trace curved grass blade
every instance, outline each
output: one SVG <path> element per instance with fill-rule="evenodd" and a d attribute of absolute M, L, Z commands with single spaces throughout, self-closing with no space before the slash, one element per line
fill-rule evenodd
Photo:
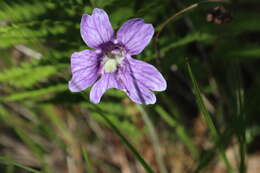
<path fill-rule="evenodd" d="M 208 127 L 212 137 L 213 137 L 215 143 L 218 143 L 218 141 L 221 141 L 221 137 L 220 137 L 218 132 L 210 115 L 204 103 L 202 98 L 201 93 L 196 80 L 194 76 L 190 65 L 188 61 L 186 63 L 189 75 L 190 75 L 191 80 L 195 95 L 196 99 L 199 109 L 201 112 L 204 120 Z M 222 144 L 220 142 L 217 146 L 220 153 L 221 158 L 224 162 L 227 168 L 228 173 L 234 172 L 233 171 L 233 169 L 228 160 Z"/>
<path fill-rule="evenodd" d="M 158 135 L 155 128 L 146 111 L 143 106 L 139 105 L 137 105 L 137 109 L 138 109 L 142 117 L 144 122 L 147 127 L 151 141 L 152 145 L 154 149 L 155 154 L 155 158 L 157 162 L 159 167 L 160 173 L 167 173 L 167 170 L 163 160 L 163 155 L 161 151 Z"/>
<path fill-rule="evenodd" d="M 85 161 L 85 167 L 88 173 L 94 173 L 93 167 L 91 166 L 91 162 L 88 155 L 87 151 L 82 147 L 81 150 L 82 148 L 83 157 Z"/>
<path fill-rule="evenodd" d="M 107 115 L 104 115 L 102 110 L 100 110 L 100 108 L 95 105 L 95 108 L 99 111 L 99 115 L 104 119 L 114 132 L 120 137 L 122 141 L 134 155 L 136 158 L 140 163 L 146 171 L 148 173 L 154 173 L 153 169 L 150 167 L 142 157 L 135 148 L 124 136 L 112 121 L 109 120 L 106 116 Z"/>
<path fill-rule="evenodd" d="M 233 70 L 231 70 L 233 78 L 231 79 L 236 79 L 234 80 L 233 80 L 234 86 L 236 106 L 236 112 L 237 124 L 238 126 L 236 134 L 239 144 L 239 155 L 240 159 L 239 161 L 238 168 L 240 173 L 245 173 L 246 171 L 246 152 L 247 148 L 246 135 L 246 120 L 244 102 L 244 91 L 242 83 L 243 82 L 241 76 L 241 70 L 238 62 L 235 62 L 233 66 Z"/>
<path fill-rule="evenodd" d="M 187 148 L 190 152 L 194 160 L 197 160 L 199 158 L 199 154 L 198 150 L 195 145 L 192 139 L 189 135 L 184 126 L 179 122 L 170 116 L 162 107 L 158 105 L 158 106 L 155 107 L 155 110 L 162 118 L 167 124 L 176 129 L 176 133 L 182 142 Z"/>
<path fill-rule="evenodd" d="M 18 162 L 11 160 L 8 158 L 0 156 L 0 163 L 1 163 L 5 164 L 10 165 L 10 164 L 18 167 L 23 168 L 23 169 L 33 173 L 42 173 L 39 171 L 24 165 Z"/>

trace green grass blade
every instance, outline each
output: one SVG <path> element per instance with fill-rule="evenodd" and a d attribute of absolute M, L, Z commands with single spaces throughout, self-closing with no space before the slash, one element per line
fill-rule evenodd
<path fill-rule="evenodd" d="M 156 112 L 160 115 L 165 122 L 169 125 L 174 128 L 176 128 L 176 132 L 178 136 L 184 145 L 186 145 L 187 148 L 190 152 L 194 160 L 197 160 L 199 157 L 199 153 L 192 139 L 189 135 L 185 129 L 185 128 L 182 124 L 171 117 L 162 107 L 158 105 L 158 106 L 155 107 Z"/>
<path fill-rule="evenodd" d="M 22 168 L 27 171 L 34 173 L 42 173 L 39 171 L 24 165 L 18 162 L 11 160 L 8 158 L 0 156 L 0 161 L 1 163 L 10 165 L 11 164 L 18 167 Z"/>
<path fill-rule="evenodd" d="M 93 167 L 91 166 L 91 162 L 88 155 L 87 151 L 82 147 L 82 151 L 83 157 L 85 161 L 85 167 L 87 172 L 90 173 L 94 173 Z"/>
<path fill-rule="evenodd" d="M 107 115 L 104 115 L 102 110 L 96 106 L 95 106 L 98 111 L 99 111 L 99 115 L 103 118 L 114 132 L 120 137 L 122 141 L 128 148 L 133 154 L 136 158 L 146 171 L 148 173 L 154 173 L 153 169 L 150 167 L 142 157 L 135 148 L 124 136 L 116 126 L 116 125 L 112 123 L 113 122 L 109 120 L 106 116 Z"/>
<path fill-rule="evenodd" d="M 194 76 L 190 65 L 188 61 L 187 62 L 187 67 L 189 75 L 191 79 L 192 84 L 194 91 L 196 99 L 199 109 L 201 112 L 204 120 L 208 127 L 212 137 L 213 137 L 215 143 L 218 143 L 218 141 L 221 141 L 221 137 L 220 137 L 218 132 L 210 115 L 204 103 L 202 98 L 201 93 L 196 80 Z M 224 162 L 227 168 L 228 172 L 229 173 L 233 172 L 233 170 L 226 156 L 225 152 L 221 143 L 220 142 L 217 146 L 219 150 L 221 158 Z"/>
<path fill-rule="evenodd" d="M 247 149 L 246 140 L 246 119 L 244 109 L 244 92 L 242 84 L 241 73 L 238 63 L 234 63 L 234 69 L 232 72 L 235 80 L 233 82 L 235 86 L 235 94 L 236 104 L 237 126 L 240 128 L 237 128 L 237 134 L 236 134 L 239 144 L 239 154 L 240 158 L 238 167 L 240 173 L 245 173 L 246 171 L 246 165 L 245 161 L 246 157 L 246 147 Z"/>
<path fill-rule="evenodd" d="M 38 159 L 40 161 L 43 168 L 44 172 L 48 173 L 51 172 L 49 166 L 44 158 L 43 147 L 40 143 L 36 143 L 24 130 L 18 127 L 15 127 L 14 129 L 16 133 L 21 139 L 30 149 L 34 154 L 37 160 Z"/>
<path fill-rule="evenodd" d="M 161 150 L 160 144 L 159 142 L 159 138 L 154 126 L 148 115 L 148 114 L 145 109 L 141 105 L 137 105 L 137 109 L 138 109 L 147 128 L 148 130 L 152 145 L 155 153 L 155 157 L 156 161 L 158 164 L 160 173 L 167 173 L 167 171 L 166 167 L 164 163 L 163 156 Z"/>

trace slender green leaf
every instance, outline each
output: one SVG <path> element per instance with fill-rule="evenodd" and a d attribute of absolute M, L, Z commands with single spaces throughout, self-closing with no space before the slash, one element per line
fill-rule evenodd
<path fill-rule="evenodd" d="M 204 120 L 207 125 L 214 140 L 214 142 L 220 141 L 221 139 L 221 137 L 218 132 L 210 115 L 204 103 L 202 98 L 201 93 L 196 80 L 194 76 L 190 65 L 188 61 L 187 62 L 187 66 L 188 72 L 190 76 L 194 91 L 196 99 L 199 109 L 201 112 Z M 229 173 L 234 171 L 233 170 L 232 167 L 229 162 L 227 158 L 224 150 L 221 144 L 217 146 L 220 152 L 221 157 L 225 164 L 227 168 Z"/>

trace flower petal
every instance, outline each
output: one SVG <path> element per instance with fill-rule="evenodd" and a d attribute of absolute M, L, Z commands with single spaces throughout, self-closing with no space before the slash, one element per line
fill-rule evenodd
<path fill-rule="evenodd" d="M 71 57 L 71 64 L 72 78 L 69 82 L 69 89 L 73 92 L 79 92 L 85 89 L 96 81 L 98 77 L 99 64 L 98 62 L 100 57 L 99 56 L 95 51 L 89 50 L 84 50 L 84 51 L 73 53 Z"/>
<path fill-rule="evenodd" d="M 141 19 L 132 19 L 123 24 L 117 33 L 117 37 L 118 41 L 126 47 L 127 51 L 130 55 L 136 55 L 140 53 L 146 47 L 150 41 L 154 33 L 154 29 L 152 25 L 153 24 L 147 24 Z"/>
<path fill-rule="evenodd" d="M 119 83 L 116 77 L 116 74 L 114 73 L 105 73 L 93 86 L 90 92 L 90 98 L 91 102 L 96 103 L 96 104 L 99 103 L 102 96 L 105 92 L 107 89 L 114 88 L 119 89 L 123 89 L 122 85 Z"/>
<path fill-rule="evenodd" d="M 102 45 L 110 41 L 114 38 L 114 32 L 110 22 L 107 14 L 104 10 L 96 8 L 93 11 L 92 15 L 86 15 L 88 14 L 83 15 L 81 20 L 80 29 L 81 35 L 86 44 L 91 48 L 98 48 Z"/>
<path fill-rule="evenodd" d="M 126 92 L 130 99 L 135 102 L 139 104 L 154 104 L 156 101 L 156 97 L 154 93 L 153 93 L 141 83 L 137 80 L 130 74 L 126 74 L 125 77 L 124 83 L 126 88 Z"/>
<path fill-rule="evenodd" d="M 145 62 L 131 58 L 128 59 L 133 71 L 133 76 L 146 87 L 151 90 L 156 91 L 162 91 L 166 90 L 167 85 L 166 81 L 159 71 L 153 66 Z"/>
<path fill-rule="evenodd" d="M 121 80 L 123 84 L 127 94 L 130 98 L 130 99 L 139 104 L 154 104 L 156 101 L 156 97 L 143 83 L 143 82 L 137 79 L 134 74 L 133 71 L 132 67 L 131 67 L 129 62 L 125 64 L 125 67 L 120 69 L 120 80 Z"/>

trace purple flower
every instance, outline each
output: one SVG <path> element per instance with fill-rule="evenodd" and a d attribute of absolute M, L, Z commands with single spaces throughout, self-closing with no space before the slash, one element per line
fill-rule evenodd
<path fill-rule="evenodd" d="M 93 11 L 92 15 L 85 14 L 82 16 L 80 28 L 81 36 L 87 45 L 94 50 L 86 50 L 73 53 L 71 57 L 71 68 L 73 76 L 69 83 L 69 89 L 73 92 L 79 92 L 94 84 L 90 92 L 90 100 L 94 103 L 99 103 L 102 96 L 107 89 L 114 88 L 122 90 L 135 102 L 139 104 L 154 104 L 156 101 L 156 95 L 151 91 L 162 91 L 166 89 L 166 82 L 162 75 L 154 66 L 139 60 L 134 59 L 130 56 L 139 54 L 149 43 L 154 33 L 154 29 L 151 24 L 147 24 L 141 19 L 132 19 L 123 24 L 122 26 L 115 35 L 108 16 L 104 10 L 95 8 Z"/>

